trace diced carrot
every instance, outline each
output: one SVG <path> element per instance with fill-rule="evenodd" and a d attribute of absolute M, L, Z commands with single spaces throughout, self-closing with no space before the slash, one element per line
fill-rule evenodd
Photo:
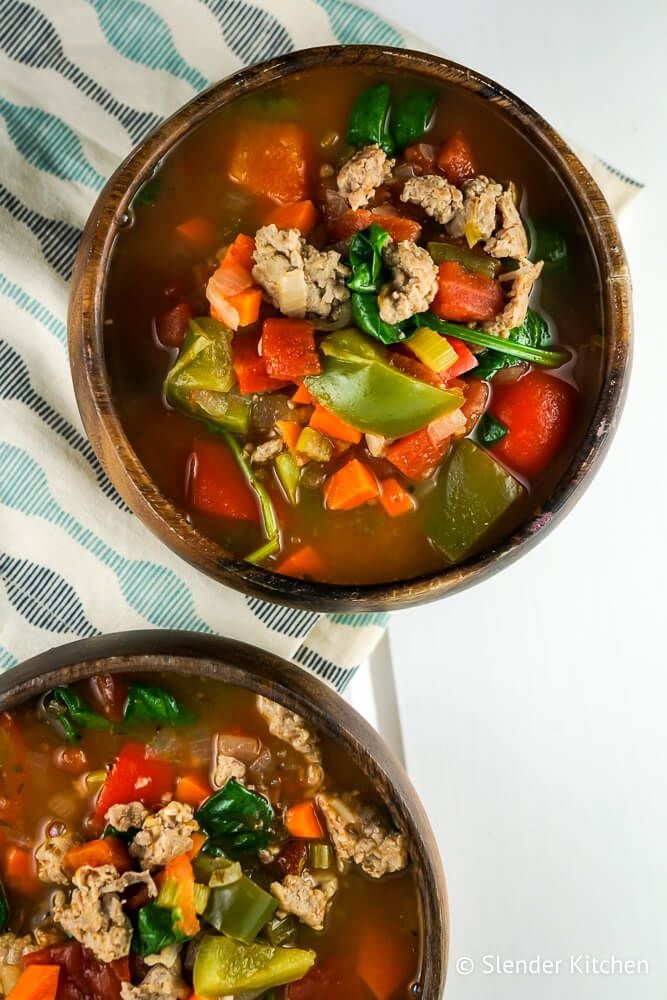
<path fill-rule="evenodd" d="M 291 402 L 302 405 L 313 405 L 313 398 L 304 383 L 300 383 L 298 386 L 296 391 L 291 398 Z"/>
<path fill-rule="evenodd" d="M 319 579 L 323 571 L 323 565 L 319 556 L 312 546 L 307 545 L 296 550 L 285 558 L 275 569 L 278 573 L 299 578 L 309 577 L 315 579 Z"/>
<path fill-rule="evenodd" d="M 358 930 L 357 972 L 370 990 L 376 1000 L 390 1000 L 406 982 L 413 968 L 416 957 L 415 946 L 408 933 L 400 929 L 388 928 L 369 921 L 364 923 Z"/>
<path fill-rule="evenodd" d="M 188 858 L 192 861 L 198 856 L 202 849 L 208 838 L 206 835 L 199 831 L 195 831 L 192 835 L 193 846 L 187 853 Z"/>
<path fill-rule="evenodd" d="M 205 248 L 212 245 L 215 239 L 215 229 L 210 219 L 202 216 L 195 216 L 176 226 L 176 233 L 190 244 L 198 248 Z"/>
<path fill-rule="evenodd" d="M 443 377 L 449 382 L 452 378 L 457 378 L 475 368 L 479 363 L 476 357 L 464 342 L 457 338 L 447 336 L 447 340 L 457 353 L 458 357 L 457 361 L 444 372 Z"/>
<path fill-rule="evenodd" d="M 260 518 L 257 501 L 234 456 L 224 441 L 201 440 L 194 443 L 189 462 L 189 471 L 187 487 L 188 502 L 190 507 L 204 513 L 241 520 L 258 522 Z"/>
<path fill-rule="evenodd" d="M 7 996 L 7 1000 L 55 1000 L 57 993 L 60 967 L 56 965 L 29 965 L 21 974 L 20 978 Z"/>
<path fill-rule="evenodd" d="M 239 389 L 242 394 L 249 394 L 257 392 L 273 391 L 288 385 L 289 381 L 274 379 L 268 374 L 264 357 L 259 354 L 258 346 L 260 337 L 258 333 L 246 333 L 234 337 L 232 345 L 233 351 L 233 365 Z"/>
<path fill-rule="evenodd" d="M 262 329 L 262 356 L 266 365 L 267 374 L 272 378 L 294 380 L 307 375 L 320 374 L 321 366 L 315 342 L 314 325 L 305 319 L 269 318 L 264 321 Z"/>
<path fill-rule="evenodd" d="M 125 844 L 118 837 L 110 836 L 74 845 L 67 851 L 64 860 L 64 867 L 72 874 L 79 868 L 85 865 L 96 867 L 103 865 L 112 865 L 120 872 L 127 871 L 131 866 L 131 861 Z"/>
<path fill-rule="evenodd" d="M 431 476 L 448 449 L 449 445 L 449 439 L 444 439 L 437 443 L 432 440 L 426 427 L 394 442 L 387 450 L 385 457 L 408 478 L 415 480 L 424 480 Z"/>
<path fill-rule="evenodd" d="M 271 211 L 265 221 L 265 225 L 275 224 L 278 229 L 287 229 L 294 228 L 300 231 L 302 237 L 307 237 L 317 223 L 318 214 L 314 204 L 311 200 L 304 200 L 290 204 L 280 205 Z"/>
<path fill-rule="evenodd" d="M 30 894 L 36 892 L 42 885 L 37 876 L 35 860 L 31 852 L 17 846 L 9 846 L 6 851 L 4 859 L 4 877 L 6 885 L 10 888 L 23 893 Z"/>
<path fill-rule="evenodd" d="M 306 129 L 296 122 L 244 120 L 239 124 L 233 143 L 229 166 L 229 177 L 257 195 L 263 195 L 274 201 L 282 203 L 298 202 L 306 197 L 309 163 L 309 138 Z"/>
<path fill-rule="evenodd" d="M 313 800 L 309 799 L 288 807 L 285 811 L 283 819 L 287 831 L 294 837 L 305 839 L 320 839 L 324 837 L 324 829 Z"/>
<path fill-rule="evenodd" d="M 391 476 L 380 482 L 380 502 L 386 513 L 392 517 L 397 517 L 412 512 L 416 505 L 414 499 L 409 492 L 404 489 L 396 479 Z"/>
<path fill-rule="evenodd" d="M 357 430 L 321 405 L 316 403 L 315 408 L 310 420 L 310 426 L 329 437 L 355 444 L 361 441 L 362 434 Z"/>
<path fill-rule="evenodd" d="M 238 315 L 238 323 L 237 327 L 246 327 L 258 321 L 262 299 L 262 290 L 257 287 L 250 287 L 229 298 L 228 303 L 235 310 Z"/>
<path fill-rule="evenodd" d="M 437 165 L 443 172 L 451 184 L 459 185 L 476 175 L 477 170 L 470 145 L 466 137 L 461 131 L 457 131 L 442 144 L 438 156 Z"/>
<path fill-rule="evenodd" d="M 433 145 L 422 143 L 405 147 L 403 154 L 405 160 L 413 164 L 423 172 L 428 174 L 433 173 L 436 161 L 435 149 Z"/>
<path fill-rule="evenodd" d="M 297 452 L 297 443 L 302 430 L 302 425 L 295 421 L 283 420 L 277 420 L 276 426 L 283 439 L 287 445 L 289 451 L 296 464 L 300 466 L 307 464 L 308 459 Z"/>
<path fill-rule="evenodd" d="M 162 345 L 168 347 L 180 347 L 185 337 L 189 322 L 193 314 L 191 305 L 186 302 L 181 302 L 159 316 L 156 321 L 156 332 L 157 338 Z"/>
<path fill-rule="evenodd" d="M 402 216 L 374 213 L 367 209 L 349 210 L 330 223 L 329 228 L 330 235 L 333 240 L 344 240 L 375 223 L 387 231 L 394 240 L 399 241 L 406 240 L 417 241 L 421 234 L 421 225 L 414 220 Z"/>
<path fill-rule="evenodd" d="M 224 266 L 232 264 L 240 266 L 250 273 L 254 264 L 253 256 L 255 249 L 255 242 L 254 238 L 240 232 L 228 248 L 224 257 L 221 263 Z"/>
<path fill-rule="evenodd" d="M 324 492 L 327 508 L 334 510 L 351 510 L 379 497 L 379 488 L 376 478 L 368 468 L 357 459 L 351 459 L 331 476 L 324 484 Z"/>
<path fill-rule="evenodd" d="M 196 774 L 188 774 L 178 779 L 176 784 L 175 799 L 180 802 L 190 805 L 197 809 L 212 793 L 209 784 L 200 776 Z"/>
<path fill-rule="evenodd" d="M 179 910 L 179 915 L 176 928 L 189 937 L 193 936 L 198 933 L 200 927 L 196 912 L 194 896 L 194 887 L 195 879 L 191 861 L 185 853 L 171 860 L 164 869 L 164 881 L 173 880 L 178 884 L 178 905 L 175 909 Z"/>
<path fill-rule="evenodd" d="M 432 311 L 442 319 L 461 322 L 490 320 L 502 310 L 504 305 L 504 298 L 500 283 L 486 276 L 468 271 L 457 262 L 447 261 L 439 265 L 438 290 L 431 307 Z"/>

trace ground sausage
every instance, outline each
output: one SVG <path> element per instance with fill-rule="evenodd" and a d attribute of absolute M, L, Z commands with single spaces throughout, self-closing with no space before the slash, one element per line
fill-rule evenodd
<path fill-rule="evenodd" d="M 61 891 L 54 894 L 52 905 L 53 920 L 70 936 L 92 951 L 96 958 L 103 962 L 110 962 L 129 955 L 132 932 L 132 926 L 124 911 L 120 894 L 131 885 L 144 882 L 150 896 L 156 896 L 157 890 L 149 872 L 130 872 L 120 875 L 111 864 L 97 867 L 81 866 L 73 876 L 74 888 L 69 902 L 65 893 Z"/>
<path fill-rule="evenodd" d="M 131 829 L 139 829 L 148 815 L 148 811 L 141 802 L 135 801 L 124 804 L 117 804 L 111 807 L 107 812 L 105 816 L 106 822 L 120 832 L 127 832 Z"/>
<path fill-rule="evenodd" d="M 165 865 L 174 858 L 191 850 L 193 845 L 192 836 L 199 828 L 190 805 L 176 801 L 172 801 L 160 809 L 156 814 L 147 816 L 139 830 L 130 843 L 129 852 L 131 856 L 138 858 L 142 866 L 149 869 Z"/>
<path fill-rule="evenodd" d="M 462 208 L 463 202 L 463 195 L 458 188 L 450 184 L 442 176 L 430 174 L 425 176 L 411 178 L 405 183 L 401 196 L 402 202 L 408 202 L 418 205 L 431 217 L 437 222 L 443 225 L 448 224 Z"/>
<path fill-rule="evenodd" d="M 162 965 L 154 965 L 139 985 L 135 986 L 125 982 L 121 986 L 121 1000 L 179 1000 L 188 996 L 189 990 L 180 973 L 180 965 L 169 968 Z"/>
<path fill-rule="evenodd" d="M 223 787 L 230 779 L 242 780 L 245 776 L 246 772 L 246 765 L 235 757 L 227 755 L 217 750 L 212 776 L 212 783 L 214 787 L 218 789 Z"/>
<path fill-rule="evenodd" d="M 8 932 L 0 935 L 0 965 L 19 965 L 23 956 L 33 951 L 38 950 L 38 946 L 34 941 L 31 935 L 27 935 L 20 937 L 10 932 Z"/>
<path fill-rule="evenodd" d="M 391 269 L 391 281 L 381 289 L 378 299 L 380 317 L 386 322 L 392 324 L 398 323 L 426 310 L 435 296 L 437 289 L 438 270 L 429 253 L 423 248 L 409 241 L 395 242 L 386 243 L 383 253 L 384 262 Z"/>
<path fill-rule="evenodd" d="M 63 866 L 65 856 L 73 843 L 72 837 L 67 834 L 61 834 L 46 839 L 37 849 L 35 853 L 37 868 L 37 874 L 40 880 L 48 884 L 58 884 L 65 885 L 69 883 L 70 879 Z"/>
<path fill-rule="evenodd" d="M 516 190 L 514 184 L 510 183 L 507 188 L 499 197 L 497 203 L 497 211 L 500 217 L 500 225 L 491 238 L 487 240 L 484 246 L 484 251 L 497 258 L 524 258 L 528 252 L 528 243 L 526 231 L 516 204 Z"/>
<path fill-rule="evenodd" d="M 543 260 L 533 263 L 527 258 L 522 258 L 517 269 L 501 275 L 499 279 L 508 288 L 505 307 L 498 317 L 483 324 L 482 328 L 486 331 L 506 338 L 511 330 L 522 325 L 526 317 L 530 296 L 534 285 L 541 273 L 543 266 Z"/>
<path fill-rule="evenodd" d="M 497 204 L 502 194 L 502 186 L 493 180 L 483 175 L 479 175 L 464 182 L 462 186 L 463 198 L 462 206 L 446 227 L 451 236 L 459 238 L 465 236 L 471 246 L 481 240 L 488 240 L 492 235 L 496 227 Z"/>
<path fill-rule="evenodd" d="M 386 154 L 378 145 L 374 144 L 366 146 L 359 150 L 340 168 L 337 179 L 337 185 L 340 193 L 347 201 L 353 210 L 359 209 L 366 205 L 373 199 L 376 189 L 391 177 L 391 171 L 394 161 L 389 160 Z"/>
<path fill-rule="evenodd" d="M 286 913 L 293 914 L 303 923 L 315 930 L 323 929 L 329 902 L 337 891 L 338 883 L 335 877 L 319 881 L 306 869 L 300 875 L 288 874 L 282 882 L 271 883 L 270 891 L 278 901 L 280 908 Z"/>
<path fill-rule="evenodd" d="M 402 833 L 389 830 L 382 820 L 377 810 L 370 806 L 361 804 L 357 794 L 349 794 L 336 798 L 322 793 L 316 800 L 324 815 L 329 833 L 335 848 L 339 869 L 343 869 L 347 861 L 354 861 L 371 877 L 378 878 L 390 872 L 399 871 L 406 867 L 408 858 L 406 837 Z"/>
<path fill-rule="evenodd" d="M 257 699 L 257 709 L 267 723 L 270 733 L 290 745 L 298 752 L 304 756 L 309 765 L 307 770 L 306 781 L 308 785 L 313 786 L 319 785 L 323 777 L 321 752 L 316 738 L 307 727 L 304 718 L 271 700 L 258 694 Z"/>

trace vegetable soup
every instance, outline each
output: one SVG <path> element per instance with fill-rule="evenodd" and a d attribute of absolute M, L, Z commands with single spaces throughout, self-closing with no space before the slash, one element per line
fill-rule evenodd
<path fill-rule="evenodd" d="M 317 737 L 304 719 L 262 696 L 212 680 L 165 674 L 122 676 L 115 673 L 59 688 L 0 717 L 0 995 L 16 1000 L 125 1000 L 233 998 L 240 1000 L 409 1000 L 420 989 L 420 903 L 406 834 L 396 829 L 369 781 L 335 742 Z"/>
<path fill-rule="evenodd" d="M 363 67 L 308 70 L 239 100 L 211 116 L 174 148 L 138 194 L 114 248 L 105 294 L 105 352 L 115 406 L 134 451 L 162 492 L 204 533 L 232 555 L 290 576 L 342 584 L 390 582 L 439 571 L 492 547 L 538 509 L 555 487 L 590 421 L 600 385 L 603 355 L 598 271 L 580 216 L 561 182 L 532 146 L 490 103 L 450 85 Z"/>

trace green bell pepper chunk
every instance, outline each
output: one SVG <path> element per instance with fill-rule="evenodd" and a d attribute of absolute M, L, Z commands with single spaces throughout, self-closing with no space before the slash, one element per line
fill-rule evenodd
<path fill-rule="evenodd" d="M 193 974 L 195 993 L 202 997 L 217 997 L 254 990 L 266 990 L 300 980 L 311 969 L 317 956 L 314 951 L 292 948 L 279 948 L 258 943 L 246 944 L 227 937 L 206 935 L 202 940 L 195 960 Z"/>
<path fill-rule="evenodd" d="M 292 457 L 287 451 L 283 451 L 275 458 L 274 462 L 277 475 L 280 482 L 290 503 L 294 506 L 297 502 L 298 496 L 298 489 L 301 471 Z"/>
<path fill-rule="evenodd" d="M 190 320 L 187 334 L 176 361 L 168 373 L 164 383 L 164 389 L 167 400 L 175 407 L 191 415 L 237 433 L 244 433 L 248 430 L 250 414 L 250 400 L 237 393 L 230 393 L 235 381 L 232 350 L 232 332 L 221 323 L 209 316 Z"/>
<path fill-rule="evenodd" d="M 435 95 L 433 91 L 419 88 L 408 92 L 395 100 L 392 113 L 392 132 L 395 139 L 397 148 L 401 149 L 419 141 L 428 130 L 432 122 L 435 105 Z"/>
<path fill-rule="evenodd" d="M 348 124 L 347 140 L 350 145 L 360 147 L 371 144 L 377 144 L 390 156 L 394 150 L 394 143 L 392 137 L 387 128 L 387 122 L 390 100 L 390 87 L 385 83 L 380 83 L 362 92 L 354 103 Z"/>
<path fill-rule="evenodd" d="M 389 364 L 382 348 L 355 330 L 343 330 L 330 335 L 321 344 L 324 359 L 322 375 L 306 377 L 305 383 L 312 396 L 321 404 L 358 430 L 393 438 L 401 437 L 421 429 L 436 418 L 461 406 L 463 398 L 459 392 L 440 389 L 404 374 Z"/>
<path fill-rule="evenodd" d="M 427 522 L 427 533 L 432 542 L 441 549 L 450 561 L 456 562 L 465 557 L 483 536 L 524 492 L 522 485 L 504 469 L 486 452 L 469 439 L 463 439 L 455 444 L 446 463 L 441 472 L 430 500 Z"/>
<path fill-rule="evenodd" d="M 475 251 L 465 247 L 443 242 L 429 242 L 427 246 L 430 255 L 435 263 L 453 262 L 458 263 L 467 270 L 494 279 L 500 269 L 500 261 L 487 255 Z"/>
<path fill-rule="evenodd" d="M 245 876 L 227 885 L 212 888 L 203 917 L 217 930 L 230 937 L 248 944 L 252 943 L 261 929 L 269 920 L 277 908 L 277 900 Z"/>

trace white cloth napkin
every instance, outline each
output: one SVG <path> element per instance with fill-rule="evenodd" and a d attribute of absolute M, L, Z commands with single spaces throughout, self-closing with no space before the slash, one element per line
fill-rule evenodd
<path fill-rule="evenodd" d="M 149 129 L 209 84 L 244 66 L 296 48 L 335 42 L 425 46 L 365 9 L 343 0 L 129 0 L 0 0 L 0 397 L 0 669 L 6 669 L 38 651 L 80 637 L 131 628 L 168 627 L 219 633 L 248 641 L 294 660 L 342 690 L 382 635 L 388 615 L 326 615 L 286 609 L 243 596 L 208 579 L 172 554 L 127 510 L 111 488 L 84 435 L 73 395 L 66 350 L 66 314 L 69 280 L 82 226 L 99 190 L 118 163 Z M 583 157 L 617 210 L 640 186 L 584 153 Z"/>

